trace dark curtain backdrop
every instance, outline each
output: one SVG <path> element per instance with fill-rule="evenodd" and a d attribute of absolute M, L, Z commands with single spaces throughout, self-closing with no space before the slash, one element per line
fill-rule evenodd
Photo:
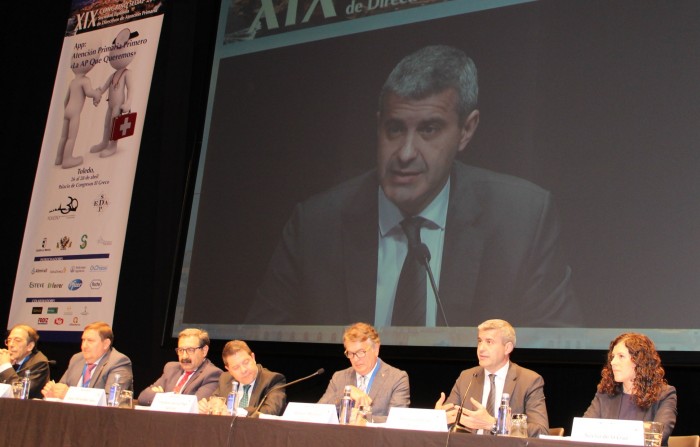
<path fill-rule="evenodd" d="M 177 344 L 168 335 L 172 317 L 167 314 L 172 296 L 171 287 L 179 269 L 182 222 L 188 218 L 191 168 L 200 146 L 213 45 L 217 23 L 218 5 L 216 1 L 170 0 L 168 4 L 153 81 L 133 195 L 114 323 L 117 348 L 130 356 L 134 364 L 135 386 L 137 393 L 158 377 L 165 362 L 175 358 L 172 348 Z M 3 243 L 0 259 L 0 322 L 6 327 L 17 264 L 34 177 L 70 2 L 58 1 L 35 3 L 13 2 L 4 7 L 3 46 L 3 69 L 10 101 L 4 108 L 2 169 Z M 598 351 L 516 350 L 512 360 L 543 374 L 551 426 L 564 426 L 569 434 L 572 418 L 584 412 L 593 396 L 605 352 Z M 411 380 L 413 406 L 431 407 L 441 391 L 448 393 L 460 370 L 476 364 L 474 348 L 417 348 L 384 346 L 381 353 L 385 361 L 408 371 Z M 282 372 L 291 380 L 324 367 L 328 374 L 289 390 L 289 400 L 312 402 L 321 396 L 331 372 L 348 366 L 340 346 L 253 342 L 252 347 L 258 359 L 268 368 Z M 694 397 L 700 396 L 697 377 L 700 370 L 700 353 L 663 352 L 662 356 L 670 383 L 679 389 L 679 416 L 675 435 L 696 434 L 700 412 L 694 404 Z M 71 354 L 79 350 L 77 336 L 75 343 L 39 343 L 41 350 L 58 362 L 52 372 L 55 379 L 60 378 Z M 222 367 L 220 353 L 224 341 L 215 341 L 210 352 L 215 363 Z"/>

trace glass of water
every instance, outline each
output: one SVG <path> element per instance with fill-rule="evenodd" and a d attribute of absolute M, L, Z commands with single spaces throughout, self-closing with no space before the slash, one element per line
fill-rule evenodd
<path fill-rule="evenodd" d="M 521 437 L 525 438 L 528 437 L 527 420 L 527 414 L 514 414 L 512 417 L 512 421 L 510 435 L 512 437 Z"/>

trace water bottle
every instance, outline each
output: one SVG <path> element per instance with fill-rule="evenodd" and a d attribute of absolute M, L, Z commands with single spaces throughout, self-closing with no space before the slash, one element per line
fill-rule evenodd
<path fill-rule="evenodd" d="M 235 415 L 236 411 L 236 403 L 237 395 L 239 388 L 239 382 L 234 380 L 232 383 L 232 388 L 227 398 L 227 408 L 229 415 Z"/>
<path fill-rule="evenodd" d="M 20 399 L 25 399 L 25 400 L 30 398 L 30 389 L 31 381 L 29 377 L 30 373 L 30 369 L 27 369 L 24 374 L 24 376 L 21 380 L 21 384 Z"/>
<path fill-rule="evenodd" d="M 351 385 L 346 385 L 344 389 L 344 393 L 340 403 L 339 424 L 349 424 L 352 412 L 353 402 L 351 396 Z"/>
<path fill-rule="evenodd" d="M 115 380 L 110 387 L 109 391 L 108 406 L 112 406 L 115 407 L 119 406 L 119 398 L 121 391 L 121 386 L 119 382 L 120 378 L 120 374 L 116 373 L 115 376 Z"/>
<path fill-rule="evenodd" d="M 509 405 L 509 401 L 510 397 L 508 393 L 503 393 L 502 396 L 501 403 L 499 407 L 497 420 L 496 431 L 496 435 L 503 435 L 508 436 L 510 433 L 511 413 L 511 409 Z"/>

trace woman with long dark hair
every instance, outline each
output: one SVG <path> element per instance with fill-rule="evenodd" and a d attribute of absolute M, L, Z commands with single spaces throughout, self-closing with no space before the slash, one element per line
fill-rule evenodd
<path fill-rule="evenodd" d="M 601 372 L 601 380 L 598 385 L 596 395 L 583 417 L 630 420 L 657 421 L 664 423 L 662 445 L 667 445 L 668 439 L 675 425 L 677 412 L 677 400 L 676 389 L 668 384 L 664 376 L 665 372 L 661 364 L 660 358 L 652 340 L 645 335 L 637 333 L 623 333 L 614 339 L 610 344 L 607 361 Z"/>

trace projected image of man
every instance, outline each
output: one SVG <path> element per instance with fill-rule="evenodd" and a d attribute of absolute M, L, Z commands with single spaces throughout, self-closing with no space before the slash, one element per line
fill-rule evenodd
<path fill-rule="evenodd" d="M 376 326 L 473 326 L 490 315 L 498 314 L 525 326 L 570 326 L 579 322 L 578 309 L 571 286 L 571 268 L 567 265 L 559 239 L 560 226 L 550 193 L 526 180 L 463 164 L 455 159 L 471 142 L 480 120 L 476 66 L 461 50 L 446 46 L 428 46 L 406 57 L 392 71 L 381 90 L 377 120 L 377 168 L 297 205 L 286 225 L 248 319 L 247 323 L 333 325 L 343 325 L 353 321 L 373 321 Z M 426 258 L 434 275 L 440 299 L 438 303 L 426 272 Z"/>

